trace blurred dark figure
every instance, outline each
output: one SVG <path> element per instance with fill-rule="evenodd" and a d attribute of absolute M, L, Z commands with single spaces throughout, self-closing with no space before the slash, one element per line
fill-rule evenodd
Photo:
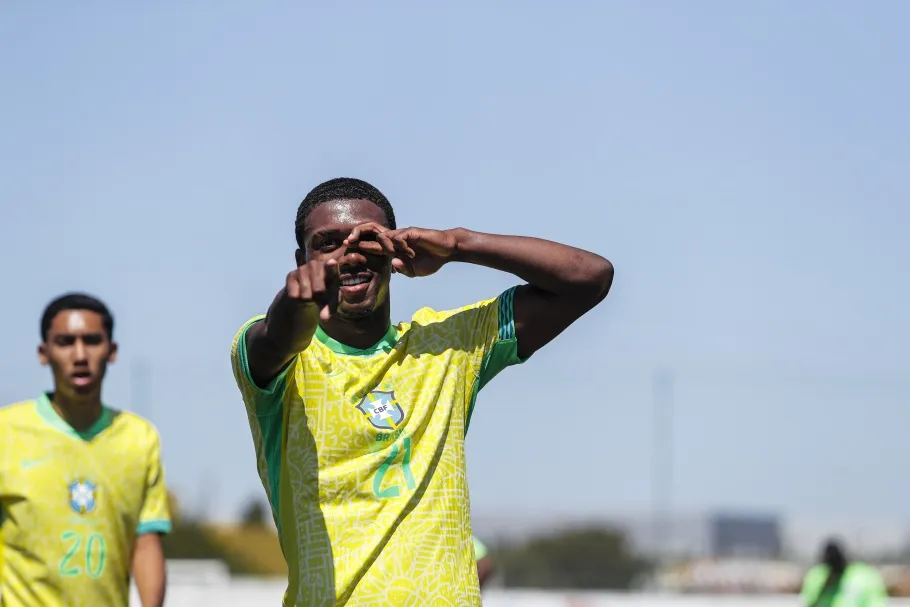
<path fill-rule="evenodd" d="M 486 583 L 493 574 L 495 567 L 486 547 L 478 538 L 473 537 L 475 557 L 477 565 L 480 588 L 483 589 Z"/>
<path fill-rule="evenodd" d="M 887 591 L 881 576 L 875 568 L 865 563 L 849 560 L 842 545 L 836 540 L 830 539 L 824 544 L 818 564 L 811 568 L 805 576 L 801 595 L 803 604 L 807 607 L 884 607 L 887 603 Z"/>

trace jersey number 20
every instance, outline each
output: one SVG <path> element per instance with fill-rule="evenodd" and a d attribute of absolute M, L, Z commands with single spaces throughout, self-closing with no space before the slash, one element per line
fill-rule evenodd
<path fill-rule="evenodd" d="M 106 558 L 106 546 L 104 538 L 100 533 L 90 533 L 87 538 L 81 533 L 73 531 L 67 531 L 62 534 L 61 539 L 70 544 L 69 548 L 59 564 L 59 573 L 63 576 L 71 577 L 83 574 L 83 568 L 73 562 L 81 557 L 84 562 L 84 570 L 91 578 L 98 578 L 103 574 Z"/>

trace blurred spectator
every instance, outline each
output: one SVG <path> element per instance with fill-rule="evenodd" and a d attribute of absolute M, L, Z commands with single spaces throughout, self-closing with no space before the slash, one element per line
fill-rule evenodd
<path fill-rule="evenodd" d="M 494 565 L 492 560 L 485 545 L 475 536 L 473 538 L 475 558 L 477 565 L 479 582 L 481 590 L 494 572 Z"/>
<path fill-rule="evenodd" d="M 867 564 L 849 560 L 842 546 L 836 540 L 829 540 L 824 546 L 819 563 L 810 569 L 805 576 L 801 595 L 803 603 L 806 607 L 884 607 L 887 603 L 887 591 L 881 576 L 875 568 Z"/>

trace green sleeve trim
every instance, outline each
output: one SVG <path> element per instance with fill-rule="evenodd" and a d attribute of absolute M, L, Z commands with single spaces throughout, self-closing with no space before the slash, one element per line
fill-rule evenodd
<path fill-rule="evenodd" d="M 484 357 L 475 382 L 465 425 L 465 435 L 467 434 L 477 397 L 481 389 L 503 370 L 508 367 L 521 364 L 527 360 L 519 357 L 517 349 L 518 345 L 514 321 L 514 293 L 517 287 L 512 287 L 500 295 L 498 299 L 498 329 L 497 340 L 490 348 Z"/>
<path fill-rule="evenodd" d="M 507 341 L 515 338 L 514 313 L 514 294 L 517 287 L 512 287 L 500 295 L 498 299 L 499 303 L 498 315 L 499 321 L 498 337 L 499 341 Z"/>
<path fill-rule="evenodd" d="M 263 455 L 265 459 L 269 492 L 269 499 L 273 514 L 280 531 L 280 488 L 283 464 L 284 422 L 283 400 L 287 384 L 287 375 L 297 359 L 293 358 L 277 376 L 264 388 L 258 387 L 253 380 L 249 371 L 247 344 L 247 331 L 257 322 L 263 321 L 265 317 L 261 316 L 249 322 L 242 330 L 237 344 L 237 353 L 242 373 L 246 384 L 255 391 L 251 397 L 255 398 L 255 412 L 262 440 Z"/>
<path fill-rule="evenodd" d="M 286 377 L 296 358 L 291 360 L 269 384 L 263 388 L 258 386 L 254 381 L 251 375 L 248 359 L 247 336 L 248 330 L 258 322 L 262 322 L 266 317 L 262 316 L 250 322 L 242 331 L 238 341 L 237 349 L 240 366 L 244 379 L 248 385 L 255 390 L 257 403 L 256 410 L 257 415 L 267 415 L 275 413 L 282 403 L 282 399 L 286 384 Z"/>
<path fill-rule="evenodd" d="M 269 500 L 280 536 L 281 525 L 280 508 L 281 501 L 280 491 L 283 463 L 283 447 L 285 440 L 285 433 L 284 414 L 259 417 L 259 424 L 262 437 L 264 454 L 266 461 L 267 477 L 269 485 Z"/>
<path fill-rule="evenodd" d="M 169 520 L 163 519 L 156 520 L 152 520 L 140 522 L 137 528 L 137 535 L 153 533 L 167 534 L 171 532 L 172 528 L 172 524 Z"/>

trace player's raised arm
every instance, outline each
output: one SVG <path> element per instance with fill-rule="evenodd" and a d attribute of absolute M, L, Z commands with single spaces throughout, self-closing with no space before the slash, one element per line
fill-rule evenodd
<path fill-rule="evenodd" d="M 458 228 L 455 232 L 456 250 L 452 260 L 477 264 L 514 274 L 528 283 L 516 290 L 513 305 L 518 355 L 525 359 L 552 340 L 606 297 L 612 285 L 614 270 L 610 262 L 599 255 L 563 244 L 536 238 L 486 234 Z"/>
<path fill-rule="evenodd" d="M 410 276 L 424 276 L 437 272 L 445 263 L 456 261 L 477 264 L 514 274 L 528 283 L 515 290 L 513 308 L 518 354 L 523 360 L 551 341 L 575 321 L 605 298 L 612 284 L 614 272 L 612 264 L 599 255 L 573 247 L 537 238 L 487 234 L 460 228 L 442 231 L 419 228 L 405 228 L 375 234 L 376 243 L 361 243 L 361 248 L 383 252 L 393 258 L 392 264 L 397 272 Z M 361 237 L 361 230 L 356 228 L 346 242 L 351 242 Z"/>
<path fill-rule="evenodd" d="M 389 324 L 386 293 L 391 267 L 385 255 L 371 256 L 355 242 L 347 242 L 352 226 L 368 221 L 376 232 L 394 227 L 394 214 L 390 204 L 380 192 L 364 182 L 341 179 L 327 182 L 311 191 L 299 206 L 295 226 L 297 269 L 288 274 L 285 286 L 273 301 L 264 321 L 253 324 L 246 332 L 246 354 L 250 377 L 258 387 L 264 388 L 280 375 L 292 360 L 309 345 L 320 323 L 336 338 L 343 337 L 353 346 L 363 339 L 369 346 L 384 334 Z"/>
<path fill-rule="evenodd" d="M 336 271 L 337 262 L 334 258 L 324 259 L 307 260 L 299 259 L 300 265 L 287 275 L 285 286 L 274 299 L 264 320 L 251 326 L 245 335 L 249 369 L 252 379 L 260 387 L 267 386 L 296 355 L 307 347 L 315 333 L 320 315 L 326 320 L 330 317 L 334 304 L 333 299 L 337 297 L 337 288 L 332 288 Z"/>

